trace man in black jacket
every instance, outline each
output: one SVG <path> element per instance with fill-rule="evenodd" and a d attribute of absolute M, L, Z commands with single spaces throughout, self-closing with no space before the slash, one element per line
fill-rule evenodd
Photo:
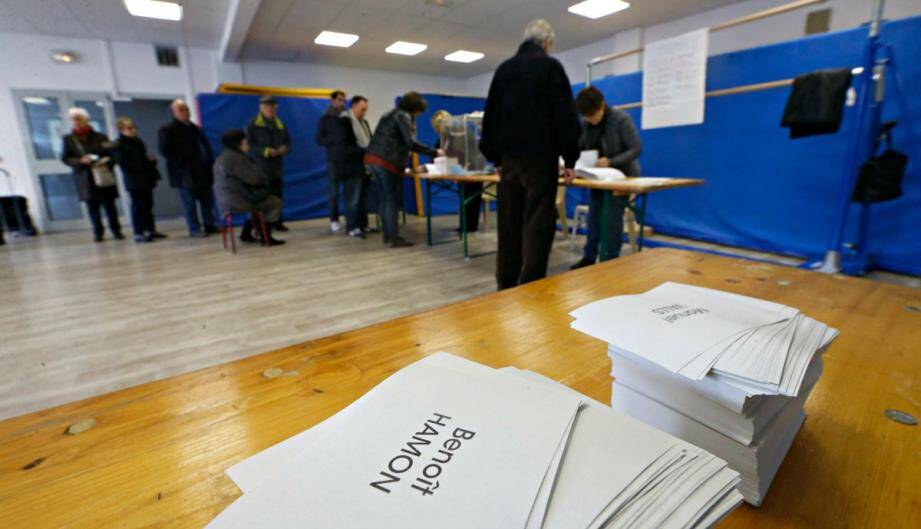
<path fill-rule="evenodd" d="M 152 242 L 156 239 L 164 238 L 167 236 L 156 231 L 153 210 L 153 191 L 160 177 L 155 156 L 148 152 L 146 146 L 139 136 L 132 118 L 122 117 L 117 120 L 117 128 L 120 135 L 113 152 L 117 162 L 122 171 L 124 184 L 131 197 L 131 215 L 135 242 L 141 243 Z"/>
<path fill-rule="evenodd" d="M 525 31 L 525 40 L 514 57 L 506 61 L 497 69 L 491 84 L 485 110 L 480 148 L 485 157 L 499 168 L 501 177 L 498 190 L 499 239 L 496 275 L 499 290 L 509 288 L 545 277 L 555 230 L 556 216 L 555 200 L 559 173 L 558 160 L 561 155 L 565 163 L 564 177 L 570 181 L 574 176 L 573 168 L 580 154 L 578 143 L 580 127 L 574 108 L 570 83 L 561 63 L 548 55 L 554 40 L 553 28 L 544 19 L 530 22 Z"/>
<path fill-rule="evenodd" d="M 639 136 L 631 118 L 627 113 L 607 105 L 600 90 L 590 86 L 581 90 L 576 98 L 577 112 L 583 116 L 585 123 L 580 141 L 580 149 L 585 150 L 593 150 L 598 152 L 596 167 L 619 169 L 626 177 L 639 176 L 640 172 L 638 160 L 642 150 L 642 146 Z M 628 200 L 626 196 L 611 196 L 606 219 L 602 219 L 602 214 L 604 195 L 607 191 L 593 189 L 590 193 L 590 203 L 587 238 L 582 259 L 573 265 L 571 269 L 581 268 L 595 264 L 598 257 L 602 223 L 606 223 L 608 227 L 606 240 L 606 255 L 602 256 L 605 260 L 619 257 L 622 244 L 623 230 L 623 219 Z"/>
<path fill-rule="evenodd" d="M 186 221 L 191 237 L 203 237 L 213 233 L 219 233 L 214 216 L 213 171 L 214 155 L 202 129 L 191 121 L 189 107 L 183 100 L 178 99 L 172 102 L 171 108 L 174 119 L 159 130 L 159 150 L 166 160 L 171 187 L 179 189 L 182 200 Z M 196 202 L 201 214 L 201 223 L 196 206 Z"/>
<path fill-rule="evenodd" d="M 250 121 L 246 129 L 246 135 L 250 150 L 250 155 L 269 180 L 271 194 L 283 200 L 283 159 L 290 152 L 291 144 L 289 133 L 283 123 L 277 115 L 277 103 L 273 96 L 265 96 L 259 99 L 260 113 Z M 288 231 L 280 217 L 273 227 L 279 231 L 284 232 Z"/>
<path fill-rule="evenodd" d="M 317 144 L 325 148 L 327 152 L 328 170 L 330 184 L 329 207 L 330 211 L 331 231 L 336 234 L 341 228 L 339 221 L 339 189 L 343 179 L 344 151 L 347 144 L 346 132 L 343 122 L 340 118 L 345 106 L 346 94 L 340 90 L 336 90 L 331 95 L 331 101 L 329 106 L 319 122 L 316 138 Z"/>

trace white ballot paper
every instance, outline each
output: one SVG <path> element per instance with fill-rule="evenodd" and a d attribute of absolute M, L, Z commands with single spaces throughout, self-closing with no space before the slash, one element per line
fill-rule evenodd
<path fill-rule="evenodd" d="M 783 312 L 745 303 L 739 303 L 721 293 L 677 283 L 667 282 L 643 294 L 612 297 L 588 304 L 569 314 L 574 317 L 573 328 L 639 355 L 671 371 L 698 380 L 706 376 L 721 354 L 747 331 L 789 319 Z"/>
<path fill-rule="evenodd" d="M 643 94 L 642 129 L 646 129 L 703 123 L 708 45 L 708 29 L 704 28 L 675 37 L 645 44 L 643 61 Z"/>
<path fill-rule="evenodd" d="M 552 486 L 558 469 L 553 467 L 582 402 L 579 397 L 529 381 L 506 376 L 483 366 L 478 375 L 423 361 L 399 371 L 340 414 L 312 440 L 307 438 L 307 448 L 275 474 L 266 477 L 218 516 L 208 528 L 283 529 L 365 527 L 396 528 L 525 528 L 530 517 L 544 508 L 535 505 L 542 486 Z"/>
<path fill-rule="evenodd" d="M 599 152 L 596 150 L 584 150 L 580 152 L 580 156 L 575 165 L 575 169 L 584 168 L 594 168 L 599 157 Z"/>

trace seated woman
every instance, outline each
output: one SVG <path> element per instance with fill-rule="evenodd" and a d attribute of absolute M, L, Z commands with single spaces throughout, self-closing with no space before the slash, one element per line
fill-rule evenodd
<path fill-rule="evenodd" d="M 270 193 L 270 184 L 267 176 L 246 154 L 250 148 L 243 130 L 235 129 L 225 133 L 221 139 L 224 150 L 214 163 L 214 190 L 220 210 L 223 214 L 238 213 L 250 213 L 252 218 L 246 220 L 240 237 L 243 242 L 267 241 L 272 245 L 284 244 L 284 241 L 274 239 L 271 234 L 271 226 L 279 221 L 282 205 L 282 200 Z M 265 233 L 261 233 L 258 240 L 252 233 L 254 225 L 259 227 L 259 223 L 254 223 L 255 214 L 260 212 L 265 216 Z"/>

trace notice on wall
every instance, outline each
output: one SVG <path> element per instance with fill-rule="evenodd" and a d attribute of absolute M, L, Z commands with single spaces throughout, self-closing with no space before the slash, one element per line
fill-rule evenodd
<path fill-rule="evenodd" d="M 647 129 L 686 125 L 700 124 L 704 122 L 704 109 L 707 53 L 708 49 L 708 29 L 706 28 L 675 37 L 651 43 L 645 46 L 643 64 L 643 96 L 642 129 Z"/>

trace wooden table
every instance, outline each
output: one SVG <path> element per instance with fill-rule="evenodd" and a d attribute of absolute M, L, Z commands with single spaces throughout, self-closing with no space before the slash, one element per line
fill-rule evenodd
<path fill-rule="evenodd" d="M 639 233 L 637 239 L 637 250 L 642 251 L 644 238 L 647 197 L 649 193 L 678 188 L 703 185 L 704 181 L 699 179 L 652 177 L 631 177 L 622 180 L 608 181 L 601 181 L 578 178 L 567 184 L 560 178 L 559 184 L 579 188 L 607 191 L 604 195 L 601 219 L 607 219 L 611 196 L 636 196 L 636 201 L 629 201 L 627 206 L 634 214 L 639 225 Z M 446 190 L 453 191 L 452 184 L 479 183 L 484 185 L 483 192 L 494 197 L 498 196 L 495 190 L 500 178 L 496 173 L 475 175 L 453 175 L 422 173 L 407 173 L 407 175 L 425 181 L 426 242 L 430 246 L 434 244 L 432 234 L 432 196 Z M 462 241 L 465 259 L 469 259 L 465 205 L 475 197 L 465 197 L 463 185 L 458 185 L 460 200 L 461 229 L 459 235 Z M 610 227 L 602 221 L 601 228 L 599 253 L 602 261 L 606 259 L 607 232 Z M 432 190 L 433 184 L 436 189 Z"/>
<path fill-rule="evenodd" d="M 720 526 L 729 528 L 916 527 L 921 515 L 921 428 L 897 424 L 884 417 L 884 409 L 895 408 L 921 416 L 921 314 L 906 307 L 921 307 L 921 291 L 871 281 L 669 249 L 654 249 L 491 295 L 250 358 L 0 422 L 0 527 L 7 529 L 142 529 L 200 529 L 240 494 L 223 472 L 231 465 L 329 417 L 395 371 L 428 354 L 444 350 L 496 367 L 511 365 L 540 372 L 602 402 L 610 402 L 611 380 L 606 344 L 570 329 L 568 312 L 588 302 L 611 295 L 642 292 L 668 279 L 727 290 L 790 304 L 842 331 L 825 357 L 825 371 L 806 405 L 808 417 L 761 508 L 740 507 Z M 69 424 L 88 418 L 96 419 L 97 426 L 77 436 L 63 435 Z M 268 380 L 261 373 L 276 366 L 291 374 Z"/>

